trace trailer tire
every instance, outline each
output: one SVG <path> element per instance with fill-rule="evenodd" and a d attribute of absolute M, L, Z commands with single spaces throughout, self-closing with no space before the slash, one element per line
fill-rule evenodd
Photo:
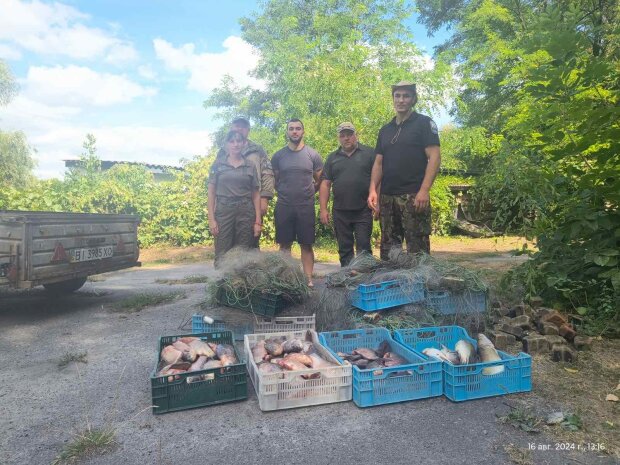
<path fill-rule="evenodd" d="M 44 284 L 44 288 L 49 292 L 56 294 L 60 294 L 71 293 L 81 288 L 85 283 L 88 277 L 79 277 L 68 280 L 54 283 Z"/>

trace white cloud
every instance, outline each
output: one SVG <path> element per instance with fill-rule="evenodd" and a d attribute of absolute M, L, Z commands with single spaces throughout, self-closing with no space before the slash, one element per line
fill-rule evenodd
<path fill-rule="evenodd" d="M 97 28 L 85 26 L 82 22 L 89 20 L 89 16 L 68 5 L 56 2 L 48 4 L 37 0 L 28 3 L 17 0 L 0 0 L 0 9 L 3 13 L 0 17 L 0 40 L 7 41 L 25 50 L 44 55 L 62 55 L 80 59 L 93 59 L 103 57 L 109 62 L 116 63 L 132 60 L 136 58 L 137 54 L 132 44 L 116 37 L 114 31 L 110 32 Z"/>
<path fill-rule="evenodd" d="M 7 60 L 19 60 L 22 56 L 20 52 L 16 48 L 6 44 L 0 43 L 0 58 Z"/>
<path fill-rule="evenodd" d="M 99 73 L 89 68 L 71 65 L 69 66 L 41 67 L 33 66 L 29 68 L 27 76 L 22 86 L 23 94 L 32 100 L 51 105 L 80 106 L 88 105 L 105 106 L 132 102 L 135 98 L 152 96 L 157 93 L 157 89 L 142 86 L 130 80 L 126 76 L 106 73 Z"/>
<path fill-rule="evenodd" d="M 150 80 L 154 80 L 157 76 L 154 70 L 148 65 L 143 65 L 138 67 L 138 74 L 145 79 Z"/>
<path fill-rule="evenodd" d="M 190 43 L 177 47 L 163 39 L 154 39 L 153 44 L 157 57 L 162 60 L 169 70 L 189 72 L 190 76 L 187 85 L 189 89 L 207 93 L 219 86 L 223 77 L 228 74 L 233 77 L 236 83 L 243 86 L 248 85 L 257 88 L 263 88 L 263 82 L 250 76 L 250 72 L 255 69 L 258 62 L 258 54 L 252 46 L 239 37 L 230 35 L 223 43 L 225 50 L 220 53 L 196 53 L 194 44 Z"/>

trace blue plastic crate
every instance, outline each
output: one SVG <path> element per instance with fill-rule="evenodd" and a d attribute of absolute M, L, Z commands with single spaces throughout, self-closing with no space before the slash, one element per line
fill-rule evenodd
<path fill-rule="evenodd" d="M 349 353 L 357 348 L 364 347 L 375 349 L 385 340 L 389 343 L 391 351 L 405 358 L 409 363 L 405 365 L 376 369 L 363 369 L 353 366 L 353 401 L 360 408 L 438 396 L 442 394 L 442 371 L 441 362 L 431 360 L 408 349 L 391 338 L 389 331 L 384 328 L 373 328 L 371 329 L 350 330 L 319 333 L 320 341 L 338 360 L 343 361 L 337 354 L 338 352 Z"/>
<path fill-rule="evenodd" d="M 424 286 L 423 282 L 417 282 L 398 280 L 385 281 L 385 282 L 369 284 L 360 284 L 356 290 L 352 291 L 350 296 L 352 305 L 363 311 L 375 311 L 390 308 L 401 305 L 424 301 Z"/>
<path fill-rule="evenodd" d="M 485 292 L 481 291 L 469 291 L 453 292 L 445 290 L 441 291 L 426 291 L 426 302 L 429 307 L 441 314 L 447 315 L 461 313 L 481 313 L 486 311 L 487 297 Z"/>
<path fill-rule="evenodd" d="M 515 357 L 501 351 L 498 352 L 502 360 L 498 361 L 461 365 L 454 365 L 448 362 L 442 362 L 444 378 L 444 395 L 451 400 L 456 402 L 513 393 L 531 391 L 532 386 L 531 377 L 531 358 L 528 354 L 520 353 Z M 442 344 L 454 351 L 456 343 L 461 339 L 469 340 L 477 350 L 477 342 L 469 336 L 464 328 L 457 326 L 444 326 L 438 327 L 401 329 L 394 332 L 395 340 L 414 350 L 420 352 L 429 347 L 440 349 Z M 492 375 L 486 375 L 481 372 L 485 367 L 504 365 L 504 372 Z"/>
<path fill-rule="evenodd" d="M 204 315 L 198 314 L 194 314 L 192 317 L 192 334 L 224 331 L 231 330 L 235 341 L 243 341 L 245 334 L 251 334 L 255 331 L 252 323 L 247 323 L 239 325 L 230 325 L 222 321 L 215 321 L 211 324 L 204 322 Z"/>

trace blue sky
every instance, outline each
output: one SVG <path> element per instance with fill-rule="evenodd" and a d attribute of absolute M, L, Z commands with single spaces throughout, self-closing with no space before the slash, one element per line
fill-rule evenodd
<path fill-rule="evenodd" d="M 64 171 L 63 159 L 78 158 L 86 132 L 94 133 L 101 159 L 177 165 L 180 159 L 205 154 L 210 144 L 209 134 L 222 123 L 202 107 L 202 103 L 224 74 L 229 73 L 241 84 L 260 85 L 248 73 L 258 60 L 251 47 L 240 38 L 239 18 L 257 10 L 257 2 L 246 0 L 222 1 L 151 1 L 89 0 L 40 1 L 0 0 L 0 56 L 10 67 L 21 87 L 19 96 L 6 107 L 0 109 L 0 129 L 24 131 L 36 152 L 38 164 L 35 174 L 41 178 L 60 177 Z M 432 47 L 443 39 L 442 34 L 429 40 L 424 29 L 412 18 L 409 23 L 419 46 L 432 53 Z M 446 115 L 435 115 L 439 123 L 448 121 Z"/>

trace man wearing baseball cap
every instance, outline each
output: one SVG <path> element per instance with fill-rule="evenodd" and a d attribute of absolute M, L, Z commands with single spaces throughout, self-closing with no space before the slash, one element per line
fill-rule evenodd
<path fill-rule="evenodd" d="M 404 240 L 409 253 L 425 252 L 430 254 L 431 210 L 429 193 L 440 166 L 440 145 L 437 126 L 431 118 L 413 111 L 418 98 L 415 83 L 402 81 L 392 86 L 393 103 L 396 115 L 391 121 L 380 129 L 375 150 L 376 158 L 372 171 L 368 200 L 368 204 L 375 212 L 379 212 L 382 232 L 381 247 L 381 259 L 387 259 L 390 250 L 395 247 L 400 249 Z"/>
<path fill-rule="evenodd" d="M 338 139 L 340 145 L 338 149 L 328 155 L 322 175 L 322 180 L 319 192 L 320 214 L 320 219 L 323 224 L 329 224 L 330 216 L 328 209 L 328 203 L 332 186 L 334 196 L 332 214 L 334 230 L 338 244 L 341 266 L 347 266 L 354 256 L 354 245 L 357 253 L 364 251 L 372 253 L 371 236 L 373 223 L 372 212 L 367 203 L 371 173 L 375 158 L 374 149 L 358 142 L 356 130 L 353 124 L 349 122 L 343 122 L 337 128 Z"/>

